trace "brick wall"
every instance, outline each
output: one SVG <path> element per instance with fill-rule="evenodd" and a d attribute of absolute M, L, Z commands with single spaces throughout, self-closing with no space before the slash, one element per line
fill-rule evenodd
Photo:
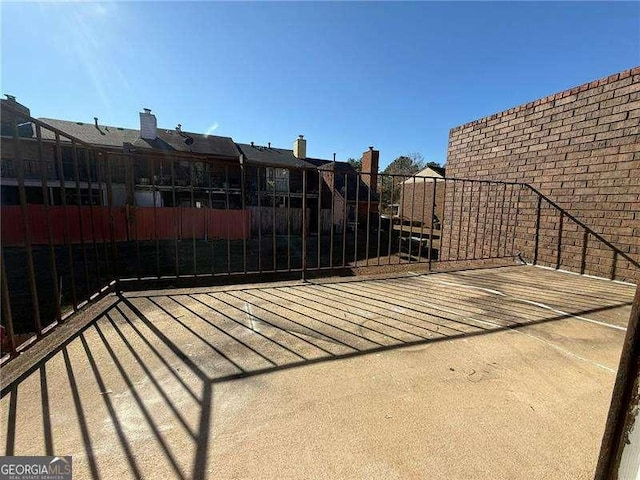
<path fill-rule="evenodd" d="M 449 177 L 526 182 L 634 259 L 640 262 L 640 66 L 629 70 L 564 91 L 452 129 L 450 133 L 446 168 Z M 638 271 L 626 261 L 616 256 L 592 235 L 584 236 L 584 231 L 544 200 L 541 205 L 540 228 L 544 234 L 539 237 L 539 263 L 609 277 L 613 268 L 617 278 L 639 280 Z M 520 203 L 520 217 L 514 249 L 530 259 L 534 255 L 531 235 L 535 232 L 536 198 L 526 191 Z M 463 236 L 453 235 L 456 230 L 455 218 L 451 228 L 454 243 L 464 241 Z M 447 201 L 453 205 L 454 201 L 449 195 Z"/>

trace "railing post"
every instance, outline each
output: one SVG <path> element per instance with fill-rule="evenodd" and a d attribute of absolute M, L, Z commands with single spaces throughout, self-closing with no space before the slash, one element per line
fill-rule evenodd
<path fill-rule="evenodd" d="M 617 263 L 617 258 L 618 256 L 617 251 L 614 250 L 613 253 L 611 269 L 610 274 L 610 278 L 611 280 L 615 280 L 616 275 Z"/>
<path fill-rule="evenodd" d="M 107 199 L 109 219 L 112 256 L 113 277 L 115 282 L 115 290 L 118 295 L 121 291 L 120 280 L 119 259 L 117 241 L 114 212 L 114 203 L 112 173 L 110 158 L 108 152 L 105 152 L 106 183 L 107 193 Z"/>
<path fill-rule="evenodd" d="M 640 375 L 640 308 L 640 286 L 637 286 L 636 292 L 627 329 L 618 369 L 611 402 L 595 475 L 595 480 L 605 480 L 617 478 L 631 478 L 631 472 L 638 471 L 638 457 L 632 454 L 633 450 L 637 452 L 639 436 L 637 432 L 640 420 L 635 413 L 639 407 Z M 628 448 L 630 454 L 623 457 L 622 452 Z"/>
<path fill-rule="evenodd" d="M 586 268 L 586 259 L 588 248 L 589 235 L 589 231 L 585 228 L 584 228 L 582 248 L 581 259 L 581 265 L 580 272 L 581 274 L 585 274 Z"/>
<path fill-rule="evenodd" d="M 563 233 L 564 213 L 561 209 L 560 213 L 559 222 L 558 234 L 557 251 L 556 265 L 556 269 L 560 269 L 561 265 L 562 243 Z"/>
<path fill-rule="evenodd" d="M 32 305 L 33 321 L 39 337 L 42 333 L 42 328 L 40 316 L 40 311 L 33 256 L 31 230 L 31 223 L 27 201 L 24 170 L 24 159 L 22 156 L 20 146 L 20 139 L 18 133 L 18 124 L 14 123 L 14 143 L 16 170 L 18 181 L 19 199 L 23 216 L 28 278 L 30 289 Z"/>
<path fill-rule="evenodd" d="M 437 179 L 433 177 L 433 186 L 431 208 L 430 233 L 429 243 L 428 260 L 428 269 L 430 272 L 432 268 L 433 252 L 432 254 L 433 246 L 434 222 L 436 197 Z"/>
<path fill-rule="evenodd" d="M 245 194 L 246 194 L 246 188 L 245 184 L 246 180 L 246 176 L 244 160 L 244 156 L 241 155 L 240 165 L 241 183 L 241 203 L 243 214 L 243 242 L 242 246 L 243 252 L 243 271 L 246 275 L 247 271 L 247 241 L 246 222 L 247 210 Z M 211 185 L 210 175 L 209 177 L 209 184 Z M 211 237 L 212 245 L 214 240 Z M 251 224 L 249 222 L 249 230 Z M 212 205 L 209 206 L 212 208 Z"/>
<path fill-rule="evenodd" d="M 303 171 L 303 184 L 302 207 L 302 257 L 301 268 L 302 272 L 301 274 L 303 282 L 306 281 L 307 245 L 307 227 L 306 222 L 307 218 L 306 209 L 307 201 L 306 203 L 307 185 L 307 171 L 305 168 Z"/>
<path fill-rule="evenodd" d="M 540 229 L 541 211 L 541 205 L 542 199 L 540 195 L 538 194 L 537 206 L 536 211 L 536 215 L 535 240 L 534 249 L 533 264 L 535 265 L 537 264 L 539 247 L 539 233 Z"/>

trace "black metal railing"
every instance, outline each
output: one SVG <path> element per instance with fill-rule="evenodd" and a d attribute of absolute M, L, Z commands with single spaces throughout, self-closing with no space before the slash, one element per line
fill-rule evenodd
<path fill-rule="evenodd" d="M 150 280 L 202 279 L 260 274 L 298 274 L 302 276 L 350 272 L 428 271 L 444 265 L 519 258 L 530 263 L 627 280 L 630 270 L 640 268 L 639 263 L 526 183 L 357 172 L 344 163 L 329 162 L 318 168 L 275 168 L 245 163 L 239 158 L 215 158 L 189 153 L 97 148 L 29 116 L 15 120 L 12 136 L 2 136 L 2 324 L 6 331 L 2 350 L 12 356 L 86 304 L 112 290 L 136 287 Z M 33 128 L 18 127 L 28 121 Z"/>

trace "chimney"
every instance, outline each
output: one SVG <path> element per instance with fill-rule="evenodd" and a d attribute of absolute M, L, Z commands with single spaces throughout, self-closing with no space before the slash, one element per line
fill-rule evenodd
<path fill-rule="evenodd" d="M 372 191 L 377 191 L 377 180 L 379 160 L 379 151 L 370 146 L 368 151 L 364 152 L 362 156 L 362 181 L 369 186 Z"/>
<path fill-rule="evenodd" d="M 98 122 L 98 117 L 94 117 L 94 124 L 97 129 L 99 127 Z"/>
<path fill-rule="evenodd" d="M 294 144 L 293 153 L 296 158 L 301 159 L 305 159 L 306 157 L 306 140 L 305 140 L 303 135 L 299 135 L 297 140 L 296 138 Z"/>
<path fill-rule="evenodd" d="M 23 105 L 18 102 L 17 101 L 15 96 L 9 94 L 5 94 L 6 99 L 1 99 L 1 103 L 10 105 L 13 109 L 17 111 L 21 114 L 26 116 L 30 116 L 30 109 Z M 16 117 L 15 113 L 3 112 L 2 119 L 3 123 L 22 122 L 27 122 L 26 118 L 20 116 Z"/>
<path fill-rule="evenodd" d="M 151 110 L 147 108 L 143 108 L 144 112 L 140 112 L 140 138 L 148 140 L 155 140 L 157 136 L 157 121 L 155 115 L 151 113 Z"/>

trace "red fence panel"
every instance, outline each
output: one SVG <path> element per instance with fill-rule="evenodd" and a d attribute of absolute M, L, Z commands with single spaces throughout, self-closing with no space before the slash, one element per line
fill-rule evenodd
<path fill-rule="evenodd" d="M 247 210 L 225 210 L 173 207 L 125 207 L 112 207 L 114 222 L 114 237 L 116 241 L 141 240 L 154 240 L 156 237 L 161 240 L 170 240 L 176 237 L 184 239 L 198 238 L 241 239 L 250 237 L 251 212 Z M 80 243 L 83 237 L 85 243 L 111 241 L 109 207 L 67 206 L 51 206 L 48 211 L 54 245 L 65 245 L 67 224 L 71 243 Z M 0 211 L 1 240 L 4 247 L 25 246 L 23 213 L 21 206 L 1 206 Z M 32 244 L 36 245 L 49 243 L 46 209 L 44 205 L 28 205 L 31 230 Z"/>

